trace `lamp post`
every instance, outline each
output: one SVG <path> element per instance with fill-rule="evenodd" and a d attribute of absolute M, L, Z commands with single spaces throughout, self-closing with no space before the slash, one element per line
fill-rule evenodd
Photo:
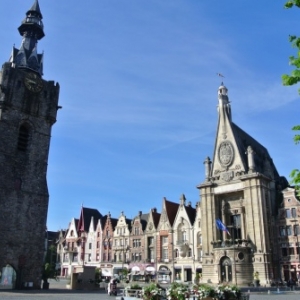
<path fill-rule="evenodd" d="M 175 280 L 175 275 L 174 260 L 174 244 L 175 243 L 171 242 L 172 248 L 172 282 L 176 281 Z"/>

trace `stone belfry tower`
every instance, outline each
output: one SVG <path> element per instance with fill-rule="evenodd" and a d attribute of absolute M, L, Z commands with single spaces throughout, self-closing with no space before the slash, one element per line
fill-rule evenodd
<path fill-rule="evenodd" d="M 37 47 L 38 41 L 44 37 L 44 31 L 39 3 L 35 0 L 18 29 L 22 39 L 20 49 L 13 47 L 9 61 L 4 63 L 0 71 L 0 207 L 0 270 L 7 285 L 13 288 L 21 288 L 24 282 L 30 282 L 34 288 L 40 288 L 42 268 L 45 250 L 45 235 L 49 197 L 46 176 L 52 125 L 56 122 L 59 93 L 59 84 L 43 79 L 43 54 L 38 54 Z"/>

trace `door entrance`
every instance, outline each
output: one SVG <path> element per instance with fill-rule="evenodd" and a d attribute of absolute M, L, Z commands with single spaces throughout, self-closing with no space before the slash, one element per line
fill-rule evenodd
<path fill-rule="evenodd" d="M 221 268 L 221 282 L 232 282 L 232 265 L 231 261 L 229 257 L 223 257 L 220 262 Z"/>
<path fill-rule="evenodd" d="M 2 268 L 2 270 L 0 280 L 0 289 L 13 289 L 15 288 L 16 278 L 16 273 L 14 269 L 11 265 L 7 265 L 7 266 Z"/>

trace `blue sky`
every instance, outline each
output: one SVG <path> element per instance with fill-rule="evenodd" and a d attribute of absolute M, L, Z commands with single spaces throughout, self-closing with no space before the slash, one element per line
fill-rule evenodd
<path fill-rule="evenodd" d="M 48 182 L 50 197 L 48 217 L 48 230 L 66 228 L 73 217 L 79 217 L 81 205 L 97 209 L 104 215 L 109 212 L 117 219 L 122 210 L 128 218 L 135 217 L 140 210 L 146 213 L 155 206 L 161 211 L 162 197 L 177 202 L 183 192 L 193 205 L 200 199 L 196 185 L 204 181 L 204 159 L 208 156 L 212 157 L 217 123 L 217 91 L 222 79 L 215 74 L 223 73 L 232 106 L 233 121 L 267 148 L 280 174 L 288 178 L 291 170 L 299 166 L 299 147 L 293 144 L 291 127 L 299 123 L 299 98 L 296 87 L 282 87 L 281 74 L 290 72 L 288 57 L 295 54 L 288 41 L 288 34 L 299 34 L 299 9 L 284 10 L 282 1 L 267 0 L 263 2 L 246 0 L 240 1 L 174 0 L 131 0 L 81 1 L 39 0 L 44 22 L 46 36 L 39 42 L 38 52 L 44 51 L 44 79 L 60 82 L 60 104 L 64 108 L 58 112 L 57 122 L 53 127 L 48 170 Z M 0 34 L 1 38 L 0 63 L 7 61 L 13 44 L 20 47 L 21 39 L 17 29 L 34 0 L 0 1 L 1 19 Z"/>

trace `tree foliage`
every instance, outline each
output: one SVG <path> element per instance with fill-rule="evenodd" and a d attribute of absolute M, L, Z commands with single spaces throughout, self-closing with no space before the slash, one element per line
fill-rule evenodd
<path fill-rule="evenodd" d="M 290 35 L 289 40 L 293 48 L 296 48 L 296 56 L 289 56 L 289 64 L 295 68 L 293 69 L 289 75 L 287 74 L 282 75 L 282 81 L 284 86 L 290 86 L 296 84 L 300 81 L 300 37 L 294 35 Z M 300 169 L 295 169 L 290 173 L 291 180 L 291 184 L 294 184 L 297 191 L 298 196 L 300 196 Z M 300 0 L 291 0 L 285 3 L 284 7 L 288 9 L 294 7 L 294 6 L 300 8 Z M 300 129 L 300 125 L 297 125 L 292 128 L 292 130 L 297 132 L 294 137 L 294 141 L 297 145 L 300 141 L 300 135 L 299 133 Z M 298 89 L 299 95 L 300 93 L 300 89 Z"/>
<path fill-rule="evenodd" d="M 47 249 L 47 253 L 46 253 L 44 265 L 42 271 L 42 279 L 47 282 L 49 278 L 57 280 L 58 277 L 57 276 L 55 267 L 55 263 L 53 260 L 53 256 L 55 255 L 56 251 L 56 247 L 53 245 L 52 245 Z"/>

